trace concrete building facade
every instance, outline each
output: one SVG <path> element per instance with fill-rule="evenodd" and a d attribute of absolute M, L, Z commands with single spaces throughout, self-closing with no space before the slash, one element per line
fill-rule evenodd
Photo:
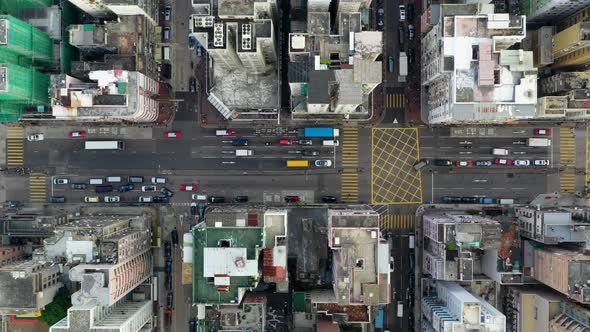
<path fill-rule="evenodd" d="M 383 32 L 362 30 L 361 10 L 369 5 L 370 1 L 339 1 L 334 26 L 331 26 L 331 13 L 326 6 L 320 6 L 318 2 L 309 3 L 303 10 L 307 11 L 306 32 L 294 32 L 289 34 L 289 61 L 288 75 L 291 94 L 291 105 L 292 117 L 296 119 L 313 119 L 354 118 L 365 117 L 372 112 L 372 91 L 382 82 L 382 62 L 377 60 L 383 49 Z"/>
<path fill-rule="evenodd" d="M 60 272 L 59 266 L 30 260 L 16 262 L 0 267 L 0 313 L 5 314 L 33 314 L 39 312 L 47 305 L 52 302 L 54 297 L 63 285 L 59 280 Z"/>
<path fill-rule="evenodd" d="M 590 256 L 575 250 L 549 246 L 540 245 L 529 241 L 525 241 L 525 258 L 524 262 L 525 266 L 530 268 L 532 277 L 537 280 L 576 301 L 583 303 L 590 303 L 590 284 L 588 278 L 590 274 Z"/>
<path fill-rule="evenodd" d="M 575 13 L 586 6 L 590 5 L 588 1 L 584 0 L 580 1 L 562 0 L 524 0 L 520 2 L 522 14 L 526 16 L 529 21 L 534 22 L 546 22 L 557 21 Z"/>
<path fill-rule="evenodd" d="M 494 13 L 494 4 L 468 4 L 466 5 L 440 5 L 438 20 L 430 22 L 432 27 L 422 39 L 422 61 L 421 78 L 423 91 L 422 118 L 424 122 L 432 124 L 487 123 L 503 123 L 514 120 L 534 118 L 537 99 L 536 70 L 533 64 L 533 52 L 510 48 L 515 44 L 521 42 L 526 34 L 526 16 L 512 16 Z"/>
<path fill-rule="evenodd" d="M 150 19 L 154 25 L 158 25 L 159 10 L 158 1 L 154 0 L 68 0 L 83 11 L 97 18 L 111 18 L 116 15 L 123 16 L 142 15 Z"/>
<path fill-rule="evenodd" d="M 497 221 L 479 216 L 444 214 L 423 215 L 423 271 L 434 279 L 443 280 L 458 280 L 469 281 L 479 278 L 483 270 L 481 252 L 498 249 L 500 244 L 500 226 Z"/>
<path fill-rule="evenodd" d="M 546 244 L 556 244 L 570 242 L 588 245 L 590 238 L 590 223 L 572 219 L 572 212 L 565 209 L 544 209 L 540 210 L 533 207 L 518 207 L 514 209 L 519 221 L 520 234 L 525 237 Z"/>
<path fill-rule="evenodd" d="M 106 121 L 114 122 L 147 123 L 153 122 L 158 118 L 159 110 L 158 91 L 159 87 L 158 82 L 138 72 L 130 72 L 121 70 L 89 71 L 90 82 L 85 82 L 64 74 L 58 75 L 52 75 L 50 92 L 53 117 L 59 120 L 70 120 L 87 122 Z"/>
<path fill-rule="evenodd" d="M 204 47 L 213 63 L 209 90 L 209 101 L 226 119 L 241 120 L 254 120 L 278 115 L 278 66 L 276 26 L 277 10 L 275 0 L 257 1 L 235 1 L 221 0 L 215 3 L 204 3 L 200 5 L 203 14 L 195 14 L 190 17 L 189 33 Z"/>
<path fill-rule="evenodd" d="M 506 317 L 499 311 L 484 300 L 472 294 L 454 282 L 446 281 L 436 281 L 426 279 L 423 284 L 422 311 L 422 331 L 430 332 L 473 331 L 502 332 L 506 332 Z"/>

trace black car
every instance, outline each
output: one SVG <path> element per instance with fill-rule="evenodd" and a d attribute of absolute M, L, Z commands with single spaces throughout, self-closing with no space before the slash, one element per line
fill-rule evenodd
<path fill-rule="evenodd" d="M 334 196 L 322 196 L 322 198 L 321 199 L 323 203 L 337 203 L 337 198 Z"/>
<path fill-rule="evenodd" d="M 190 209 L 191 215 L 196 215 L 197 213 L 197 204 L 196 202 L 192 202 L 190 206 Z"/>
<path fill-rule="evenodd" d="M 171 274 L 166 274 L 165 281 L 165 286 L 167 290 L 172 290 L 172 278 Z"/>
<path fill-rule="evenodd" d="M 411 65 L 413 65 L 415 61 L 414 62 L 415 54 L 414 50 L 415 49 L 411 48 L 409 49 L 408 50 L 408 56 L 407 54 L 408 59 L 408 63 Z"/>
<path fill-rule="evenodd" d="M 461 203 L 461 199 L 462 198 L 458 197 L 445 196 L 441 198 L 442 202 L 447 204 L 456 203 Z"/>
<path fill-rule="evenodd" d="M 163 187 L 160 189 L 160 193 L 163 195 L 167 197 L 171 197 L 175 194 L 172 191 L 165 187 Z"/>
<path fill-rule="evenodd" d="M 209 196 L 208 200 L 209 200 L 210 203 L 223 203 L 225 202 L 225 198 L 221 196 Z"/>
<path fill-rule="evenodd" d="M 451 160 L 441 159 L 435 159 L 433 162 L 434 165 L 437 166 L 452 166 L 452 162 Z"/>
<path fill-rule="evenodd" d="M 165 241 L 164 244 L 165 256 L 165 260 L 168 261 L 172 261 L 172 246 L 170 241 Z"/>
<path fill-rule="evenodd" d="M 72 183 L 71 185 L 71 189 L 74 190 L 85 190 L 87 188 L 87 184 L 83 183 Z"/>
<path fill-rule="evenodd" d="M 152 202 L 155 203 L 169 203 L 170 200 L 169 197 L 161 196 L 153 196 L 152 198 Z"/>
<path fill-rule="evenodd" d="M 205 202 L 199 202 L 197 206 L 197 213 L 199 217 L 199 222 L 201 222 L 203 221 L 205 217 L 205 213 L 207 205 L 207 203 Z"/>
<path fill-rule="evenodd" d="M 171 236 L 172 242 L 175 247 L 177 247 L 179 243 L 178 231 L 175 229 L 171 231 Z"/>
<path fill-rule="evenodd" d="M 162 67 L 162 76 L 166 79 L 171 79 L 172 65 L 170 64 L 163 64 Z"/>
<path fill-rule="evenodd" d="M 189 322 L 189 332 L 197 332 L 196 324 L 196 320 L 195 319 L 191 319 Z"/>
<path fill-rule="evenodd" d="M 318 150 L 302 150 L 302 155 L 307 156 L 316 156 L 320 155 L 320 151 Z"/>
<path fill-rule="evenodd" d="M 165 273 L 170 274 L 172 273 L 172 261 L 170 260 L 171 261 L 166 261 L 165 266 Z"/>
<path fill-rule="evenodd" d="M 173 302 L 173 294 L 172 292 L 168 292 L 167 297 L 167 307 L 169 310 L 173 310 L 174 307 Z"/>
<path fill-rule="evenodd" d="M 414 5 L 412 4 L 408 4 L 406 8 L 406 19 L 408 22 L 412 22 L 414 19 Z"/>
<path fill-rule="evenodd" d="M 130 191 L 134 189 L 134 185 L 132 184 L 123 184 L 125 185 L 120 185 L 118 188 L 118 192 L 126 192 Z"/>
<path fill-rule="evenodd" d="M 193 76 L 189 81 L 189 86 L 191 94 L 192 93 L 196 93 L 197 83 L 196 85 L 196 80 Z"/>
<path fill-rule="evenodd" d="M 95 188 L 95 192 L 97 193 L 101 193 L 112 192 L 113 190 L 113 186 L 111 185 L 97 185 Z"/>
<path fill-rule="evenodd" d="M 461 200 L 462 203 L 473 204 L 475 204 L 479 202 L 479 198 L 477 197 L 462 197 Z"/>
<path fill-rule="evenodd" d="M 63 196 L 51 196 L 49 202 L 52 203 L 65 203 L 65 197 Z"/>
<path fill-rule="evenodd" d="M 235 202 L 238 203 L 244 203 L 249 201 L 249 197 L 247 196 L 243 196 L 244 195 L 240 196 L 236 196 L 234 199 Z"/>

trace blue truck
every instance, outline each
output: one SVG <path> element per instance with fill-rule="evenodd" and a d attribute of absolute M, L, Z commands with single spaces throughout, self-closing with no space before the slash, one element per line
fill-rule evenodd
<path fill-rule="evenodd" d="M 300 136 L 308 138 L 327 138 L 338 137 L 339 135 L 339 129 L 322 127 L 317 127 L 313 128 L 305 128 L 301 130 L 300 129 L 299 136 Z"/>
<path fill-rule="evenodd" d="M 482 204 L 492 204 L 494 203 L 494 199 L 493 198 L 485 197 L 480 197 L 479 199 L 479 203 Z"/>
<path fill-rule="evenodd" d="M 378 329 L 383 329 L 384 315 L 383 305 L 378 307 L 378 312 L 375 318 L 374 323 L 374 327 Z"/>

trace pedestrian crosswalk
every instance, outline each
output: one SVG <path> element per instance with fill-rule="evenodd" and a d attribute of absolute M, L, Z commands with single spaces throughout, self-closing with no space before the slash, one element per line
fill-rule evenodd
<path fill-rule="evenodd" d="M 381 229 L 414 229 L 415 225 L 416 217 L 415 215 L 380 215 L 380 225 Z"/>
<path fill-rule="evenodd" d="M 45 174 L 31 174 L 29 178 L 30 201 L 34 203 L 45 202 L 47 201 L 47 180 Z"/>
<path fill-rule="evenodd" d="M 342 166 L 347 167 L 358 168 L 358 128 L 354 127 L 347 127 L 343 129 L 342 155 Z"/>
<path fill-rule="evenodd" d="M 406 100 L 406 96 L 402 94 L 385 94 L 385 107 L 388 108 L 401 108 L 405 107 Z"/>
<path fill-rule="evenodd" d="M 10 126 L 7 128 L 6 151 L 6 163 L 7 167 L 22 167 L 24 164 L 23 140 L 24 132 L 24 127 Z"/>
<path fill-rule="evenodd" d="M 343 169 L 341 175 L 341 201 L 344 203 L 358 203 L 358 127 L 343 127 L 342 146 L 342 165 Z"/>
<path fill-rule="evenodd" d="M 576 158 L 575 136 L 574 127 L 562 126 L 560 129 L 560 156 L 559 160 L 560 166 L 560 191 L 563 193 L 574 193 L 576 190 L 575 176 Z"/>

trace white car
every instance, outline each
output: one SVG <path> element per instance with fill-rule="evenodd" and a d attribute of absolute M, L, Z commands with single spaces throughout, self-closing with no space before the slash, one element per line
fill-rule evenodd
<path fill-rule="evenodd" d="M 154 184 L 165 184 L 166 182 L 166 178 L 160 177 L 152 177 L 151 179 L 151 183 Z"/>
<path fill-rule="evenodd" d="M 28 141 L 40 141 L 44 140 L 44 135 L 42 134 L 32 134 L 27 137 Z"/>
<path fill-rule="evenodd" d="M 53 183 L 53 184 L 60 185 L 64 185 L 69 183 L 69 179 L 65 178 L 54 178 Z"/>
<path fill-rule="evenodd" d="M 536 166 L 549 166 L 549 160 L 534 160 L 533 164 Z"/>
<path fill-rule="evenodd" d="M 404 22 L 406 17 L 405 6 L 403 5 L 399 5 L 399 22 Z"/>
<path fill-rule="evenodd" d="M 514 163 L 515 166 L 529 166 L 530 164 L 530 160 L 515 160 Z"/>
<path fill-rule="evenodd" d="M 142 186 L 142 192 L 153 192 L 157 191 L 157 187 L 156 186 L 152 186 L 151 185 L 147 186 Z"/>
<path fill-rule="evenodd" d="M 104 202 L 107 203 L 115 203 L 120 202 L 120 197 L 118 196 L 105 196 L 104 198 Z"/>
<path fill-rule="evenodd" d="M 332 161 L 330 160 L 316 160 L 315 162 L 315 166 L 318 167 L 328 167 L 332 166 Z"/>

